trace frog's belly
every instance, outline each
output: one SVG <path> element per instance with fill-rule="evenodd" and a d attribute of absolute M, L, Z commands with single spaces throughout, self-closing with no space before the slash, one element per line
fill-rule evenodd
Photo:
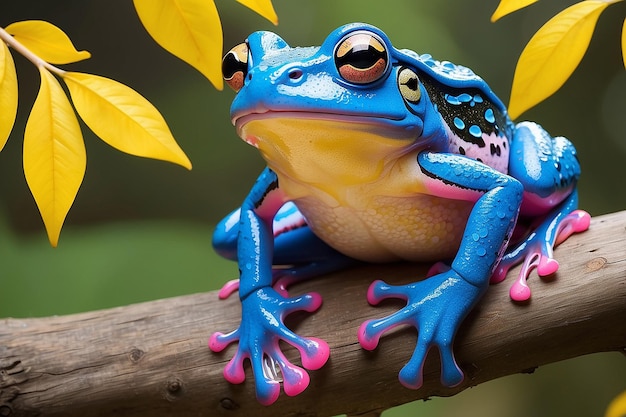
<path fill-rule="evenodd" d="M 469 202 L 439 198 L 425 195 L 406 197 L 375 196 L 357 207 L 344 205 L 332 207 L 311 196 L 300 198 L 295 201 L 314 233 L 331 246 L 344 254 L 357 259 L 372 262 L 383 262 L 397 260 L 426 261 L 450 258 L 456 253 L 472 206 Z"/>

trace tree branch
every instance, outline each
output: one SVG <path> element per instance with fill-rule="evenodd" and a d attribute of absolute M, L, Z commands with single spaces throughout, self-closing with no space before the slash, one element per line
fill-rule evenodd
<path fill-rule="evenodd" d="M 400 330 L 384 338 L 375 352 L 365 352 L 356 342 L 356 331 L 362 321 L 389 313 L 399 306 L 391 303 L 378 307 L 369 306 L 364 297 L 371 280 L 383 278 L 392 283 L 408 282 L 425 274 L 426 266 L 413 264 L 369 265 L 326 276 L 295 287 L 292 292 L 318 291 L 326 298 L 323 308 L 315 315 L 296 315 L 290 322 L 300 333 L 324 338 L 331 346 L 331 360 L 322 370 L 312 372 L 311 385 L 305 393 L 295 398 L 282 396 L 274 406 L 264 408 L 256 402 L 249 374 L 246 383 L 236 386 L 227 383 L 220 374 L 233 353 L 232 345 L 224 354 L 214 354 L 206 346 L 211 332 L 232 330 L 238 325 L 240 310 L 236 296 L 220 302 L 215 292 L 173 298 L 106 310 L 59 317 L 0 320 L 0 416 L 121 416 L 148 415 L 275 416 L 279 415 L 324 416 L 339 414 L 362 415 L 420 398 L 452 395 L 469 387 L 501 376 L 527 371 L 541 365 L 594 352 L 620 350 L 626 348 L 626 215 L 626 211 L 595 218 L 589 231 L 571 238 L 557 249 L 556 256 L 562 263 L 556 278 L 545 281 L 532 277 L 533 298 L 526 304 L 515 304 L 508 297 L 510 278 L 502 284 L 493 285 L 479 305 L 465 321 L 455 343 L 457 356 L 466 374 L 465 383 L 452 389 L 440 386 L 437 355 L 431 354 L 425 369 L 425 385 L 418 391 L 407 390 L 397 382 L 397 373 L 411 355 L 415 341 L 415 331 Z"/>

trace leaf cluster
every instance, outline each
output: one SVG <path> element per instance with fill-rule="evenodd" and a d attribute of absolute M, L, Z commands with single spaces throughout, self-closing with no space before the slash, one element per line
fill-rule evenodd
<path fill-rule="evenodd" d="M 584 0 L 565 9 L 546 22 L 532 37 L 520 55 L 515 71 L 508 110 L 512 118 L 516 118 L 524 112 L 554 94 L 568 79 L 580 63 L 590 43 L 599 16 L 608 6 L 623 0 Z M 534 3 L 539 0 L 501 0 L 491 19 L 494 22 L 504 16 Z M 626 21 L 625 19 L 621 39 L 624 64 L 626 67 Z"/>
<path fill-rule="evenodd" d="M 46 21 L 33 20 L 13 23 L 0 31 L 0 142 L 0 151 L 4 146 L 13 128 L 17 112 L 18 94 L 17 75 L 10 48 L 25 57 L 38 68 L 41 78 L 40 88 L 27 121 L 24 134 L 23 157 L 24 174 L 44 222 L 52 247 L 57 245 L 62 226 L 79 190 L 85 174 L 87 158 L 82 132 L 77 116 L 101 139 L 114 148 L 132 155 L 172 162 L 191 170 L 191 162 L 177 143 L 162 115 L 148 100 L 128 86 L 108 78 L 92 74 L 66 71 L 56 66 L 74 63 L 91 57 L 89 52 L 77 50 L 70 39 L 61 29 Z M 216 88 L 221 89 L 222 28 L 214 2 L 206 0 L 135 0 L 134 5 L 141 21 L 150 34 L 163 48 L 191 65 L 207 77 Z M 237 0 L 277 24 L 277 18 L 270 0 Z M 64 82 L 68 95 L 59 80 Z"/>
<path fill-rule="evenodd" d="M 56 66 L 70 64 L 89 58 L 89 52 L 76 50 L 70 39 L 61 29 L 45 21 L 15 22 L 0 31 L 0 151 L 6 142 L 13 127 L 17 111 L 18 93 L 17 77 L 11 50 L 21 54 L 38 67 L 41 78 L 40 89 L 28 119 L 25 131 L 23 160 L 26 179 L 43 219 L 51 244 L 56 247 L 63 223 L 82 183 L 86 167 L 86 153 L 78 117 L 101 139 L 118 150 L 134 155 L 174 162 L 189 169 L 192 165 L 173 137 L 163 117 L 151 103 L 134 90 L 116 81 L 97 75 L 66 71 Z M 514 119 L 551 95 L 563 85 L 578 65 L 587 49 L 600 14 L 610 5 L 623 0 L 583 0 L 567 8 L 548 21 L 530 40 L 520 56 L 515 72 L 508 111 Z M 221 62 L 223 44 L 220 18 L 214 0 L 133 0 L 139 19 L 153 39 L 166 50 L 197 69 L 218 89 L 222 89 Z M 270 0 L 236 0 L 275 24 L 279 21 Z M 539 0 L 501 0 L 492 17 L 492 21 L 532 4 Z M 626 67 L 626 20 L 621 41 Z"/>

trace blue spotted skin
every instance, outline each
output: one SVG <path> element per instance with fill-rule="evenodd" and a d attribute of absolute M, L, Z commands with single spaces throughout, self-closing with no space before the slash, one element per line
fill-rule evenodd
<path fill-rule="evenodd" d="M 523 262 L 525 275 L 517 280 L 510 296 L 517 301 L 530 297 L 524 282 L 532 268 L 542 276 L 556 271 L 551 247 L 571 234 L 588 228 L 589 215 L 576 209 L 577 197 L 575 185 L 581 171 L 574 148 L 566 138 L 553 138 L 534 122 L 512 123 L 503 104 L 484 81 L 467 68 L 407 50 L 395 49 L 383 31 L 366 24 L 349 24 L 336 29 L 319 47 L 293 48 L 271 32 L 254 32 L 240 49 L 245 55 L 228 54 L 224 62 L 237 62 L 236 70 L 225 69 L 225 79 L 238 91 L 231 108 L 231 116 L 241 139 L 258 148 L 268 164 L 241 206 L 218 224 L 212 241 L 218 253 L 239 263 L 240 281 L 222 292 L 225 297 L 238 287 L 242 308 L 242 326 L 229 334 L 214 333 L 209 346 L 216 352 L 237 341 L 237 353 L 225 370 L 225 377 L 234 384 L 244 381 L 243 360 L 251 359 L 258 399 L 265 405 L 277 400 L 281 380 L 289 396 L 305 390 L 309 374 L 284 358 L 277 341 L 284 340 L 299 348 L 305 369 L 317 369 L 328 359 L 328 348 L 318 339 L 300 337 L 284 326 L 284 316 L 299 309 L 313 312 L 321 301 L 315 293 L 291 299 L 286 289 L 289 284 L 362 261 L 414 260 L 450 262 L 430 277 L 405 286 L 392 286 L 378 280 L 369 287 L 368 299 L 373 305 L 388 297 L 406 300 L 407 306 L 390 316 L 365 322 L 358 330 L 358 340 L 365 349 L 374 349 L 383 333 L 398 325 L 415 326 L 420 334 L 413 356 L 399 374 L 401 384 L 416 389 L 422 384 L 422 369 L 427 352 L 433 346 L 440 350 L 443 385 L 454 386 L 464 379 L 453 355 L 453 339 L 463 319 L 486 291 L 490 280 L 501 280 L 512 265 Z M 531 223 L 538 225 L 515 245 L 508 245 L 514 230 Z M 346 65 L 357 53 L 364 39 L 369 39 L 367 60 Z"/>

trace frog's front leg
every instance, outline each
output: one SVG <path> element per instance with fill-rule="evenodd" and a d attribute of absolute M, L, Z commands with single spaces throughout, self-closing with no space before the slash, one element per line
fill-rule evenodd
<path fill-rule="evenodd" d="M 364 348 L 370 350 L 374 349 L 383 333 L 399 325 L 409 325 L 418 328 L 418 341 L 412 357 L 400 372 L 399 378 L 402 384 L 410 388 L 419 388 L 422 383 L 422 370 L 426 355 L 431 347 L 436 346 L 440 352 L 442 371 L 442 384 L 453 386 L 463 381 L 463 374 L 455 360 L 452 347 L 455 334 L 463 319 L 487 289 L 490 277 L 502 254 L 516 222 L 522 198 L 523 188 L 519 181 L 471 159 L 458 155 L 423 152 L 418 157 L 418 163 L 426 178 L 425 183 L 429 193 L 444 198 L 455 198 L 476 201 L 470 214 L 459 249 L 451 265 L 451 269 L 422 281 L 402 286 L 390 286 L 381 281 L 374 282 L 368 292 L 368 299 L 373 305 L 386 298 L 400 298 L 407 302 L 407 306 L 390 316 L 363 323 L 359 330 L 359 341 Z"/>
<path fill-rule="evenodd" d="M 535 219 L 528 235 L 505 254 L 492 278 L 492 282 L 498 282 L 504 279 L 509 269 L 517 263 L 523 263 L 518 277 L 511 287 L 509 296 L 516 301 L 526 301 L 532 296 L 526 281 L 533 268 L 542 277 L 554 274 L 559 266 L 553 255 L 553 247 L 568 238 L 571 234 L 587 230 L 590 223 L 590 216 L 587 212 L 577 209 L 578 198 L 575 186 L 580 173 L 580 168 L 574 147 L 566 138 L 560 137 L 553 138 L 540 126 L 531 122 L 523 122 L 516 125 L 514 137 L 511 143 L 511 160 L 509 166 L 509 173 L 523 184 L 525 190 L 521 210 L 520 217 Z"/>
<path fill-rule="evenodd" d="M 288 361 L 278 345 L 281 340 L 290 344 L 300 351 L 304 368 L 317 369 L 324 365 L 329 355 L 329 347 L 323 340 L 300 337 L 285 326 L 284 318 L 293 312 L 301 310 L 311 312 L 317 310 L 321 304 L 321 297 L 315 293 L 293 298 L 285 297 L 272 288 L 273 233 L 272 228 L 273 218 L 284 202 L 275 173 L 266 168 L 241 207 L 237 243 L 238 262 L 240 271 L 239 294 L 242 306 L 242 319 L 239 328 L 227 334 L 213 333 L 209 343 L 210 348 L 217 353 L 238 340 L 238 347 L 235 355 L 224 369 L 224 377 L 232 383 L 241 383 L 245 380 L 244 359 L 249 359 L 252 365 L 257 397 L 262 404 L 272 404 L 280 394 L 280 382 L 282 382 L 287 395 L 296 395 L 304 390 L 310 381 L 306 371 Z"/>

